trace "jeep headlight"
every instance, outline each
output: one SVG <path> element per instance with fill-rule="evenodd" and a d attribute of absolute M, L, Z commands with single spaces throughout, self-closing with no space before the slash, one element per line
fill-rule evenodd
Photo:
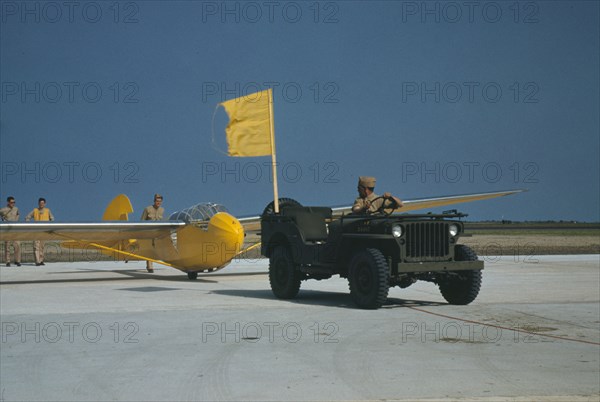
<path fill-rule="evenodd" d="M 392 233 L 394 237 L 398 238 L 402 236 L 402 226 L 397 224 L 392 226 Z"/>
<path fill-rule="evenodd" d="M 449 234 L 453 237 L 457 235 L 459 231 L 459 229 L 457 225 L 453 224 L 452 223 L 449 227 Z"/>

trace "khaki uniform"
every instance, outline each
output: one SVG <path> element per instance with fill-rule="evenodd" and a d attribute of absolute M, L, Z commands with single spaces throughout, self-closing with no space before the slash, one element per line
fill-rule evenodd
<path fill-rule="evenodd" d="M 373 193 L 363 198 L 357 197 L 351 209 L 355 210 L 356 206 L 360 208 L 362 212 L 357 213 L 367 213 L 364 209 L 366 206 L 366 201 L 372 202 L 368 210 L 369 213 L 373 213 L 380 209 L 384 202 L 386 207 L 390 207 L 393 203 L 389 200 L 385 200 L 382 198 L 380 198 L 374 202 L 372 201 L 379 197 L 377 194 Z"/>
<path fill-rule="evenodd" d="M 145 208 L 142 214 L 141 219 L 143 221 L 159 221 L 163 220 L 164 208 L 162 207 L 156 208 L 152 205 Z M 146 261 L 146 267 L 149 272 L 153 272 L 153 263 L 150 261 Z"/>
<path fill-rule="evenodd" d="M 6 241 L 5 244 L 5 250 L 4 257 L 5 263 L 10 264 L 10 255 L 9 250 L 11 243 L 13 247 L 15 262 L 20 265 L 21 259 L 20 241 Z M 0 208 L 0 220 L 10 222 L 15 222 L 19 220 L 20 216 L 19 211 L 17 207 L 12 207 L 8 207 Z"/>
<path fill-rule="evenodd" d="M 401 201 L 393 196 L 389 199 L 379 198 L 380 196 L 372 192 L 371 194 L 362 197 L 362 193 L 366 194 L 368 189 L 373 190 L 376 184 L 376 178 L 368 176 L 360 176 L 358 182 L 359 197 L 356 198 L 352 207 L 353 213 L 358 214 L 375 213 L 383 207 L 383 209 L 392 208 L 394 205 L 396 208 L 402 206 Z M 367 201 L 369 202 L 369 206 L 367 210 L 366 206 Z M 373 202 L 376 198 L 377 200 Z M 394 204 L 398 203 L 398 205 Z"/>
<path fill-rule="evenodd" d="M 159 207 L 158 209 L 151 205 L 145 208 L 142 214 L 141 220 L 144 221 L 150 220 L 151 221 L 159 221 L 163 220 L 164 209 L 163 207 Z"/>
<path fill-rule="evenodd" d="M 36 208 L 29 213 L 26 217 L 26 221 L 30 221 L 32 217 L 36 221 L 54 221 L 54 217 L 51 212 L 49 208 L 44 207 L 43 209 Z M 44 241 L 34 241 L 33 248 L 34 248 L 35 264 L 44 264 Z"/>

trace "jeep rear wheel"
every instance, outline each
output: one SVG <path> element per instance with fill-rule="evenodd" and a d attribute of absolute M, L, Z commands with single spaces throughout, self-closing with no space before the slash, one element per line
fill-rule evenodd
<path fill-rule="evenodd" d="M 269 266 L 269 279 L 272 291 L 275 296 L 281 299 L 292 299 L 298 294 L 301 281 L 299 273 L 295 268 L 288 248 L 284 246 L 276 246 L 271 254 Z"/>
<path fill-rule="evenodd" d="M 456 305 L 466 305 L 474 301 L 480 291 L 482 274 L 481 270 L 471 270 L 469 271 L 462 271 L 454 272 L 454 275 L 450 276 L 439 281 L 438 285 L 443 297 L 448 303 Z M 476 253 L 470 248 L 464 245 L 457 245 L 455 248 L 455 261 L 476 261 L 478 258 Z"/>
<path fill-rule="evenodd" d="M 383 254 L 378 249 L 370 248 L 361 251 L 355 254 L 350 262 L 348 275 L 350 292 L 353 300 L 360 308 L 369 309 L 378 309 L 387 299 L 389 288 L 389 275 L 387 262 Z"/>

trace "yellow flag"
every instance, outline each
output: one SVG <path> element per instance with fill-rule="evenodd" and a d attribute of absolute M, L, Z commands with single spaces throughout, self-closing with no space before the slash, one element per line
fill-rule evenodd
<path fill-rule="evenodd" d="M 271 155 L 271 121 L 270 104 L 272 97 L 272 89 L 263 91 L 226 101 L 221 104 L 225 109 L 229 117 L 229 123 L 226 128 L 226 133 L 229 155 L 236 157 L 246 157 Z"/>

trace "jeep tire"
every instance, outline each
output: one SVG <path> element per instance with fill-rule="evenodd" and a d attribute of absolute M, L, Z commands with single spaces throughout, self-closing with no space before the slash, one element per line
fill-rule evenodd
<path fill-rule="evenodd" d="M 298 294 L 301 281 L 298 269 L 296 270 L 288 248 L 278 244 L 271 253 L 269 264 L 269 279 L 272 291 L 277 298 L 284 299 L 292 299 Z"/>
<path fill-rule="evenodd" d="M 455 272 L 455 275 L 440 280 L 438 284 L 441 294 L 448 303 L 455 305 L 466 305 L 474 301 L 480 291 L 482 274 L 481 270 L 464 271 Z M 470 248 L 464 245 L 457 245 L 455 248 L 455 261 L 476 261 L 478 258 L 476 253 Z"/>
<path fill-rule="evenodd" d="M 293 199 L 289 198 L 278 198 L 280 212 L 283 208 L 290 206 L 303 206 L 299 202 Z M 273 215 L 274 213 L 274 201 L 271 201 L 265 208 L 263 211 L 263 215 Z"/>
<path fill-rule="evenodd" d="M 350 262 L 348 274 L 349 286 L 352 299 L 356 303 L 358 307 L 365 309 L 378 309 L 387 299 L 389 288 L 389 271 L 387 262 L 383 254 L 378 249 L 368 248 L 355 253 Z"/>

